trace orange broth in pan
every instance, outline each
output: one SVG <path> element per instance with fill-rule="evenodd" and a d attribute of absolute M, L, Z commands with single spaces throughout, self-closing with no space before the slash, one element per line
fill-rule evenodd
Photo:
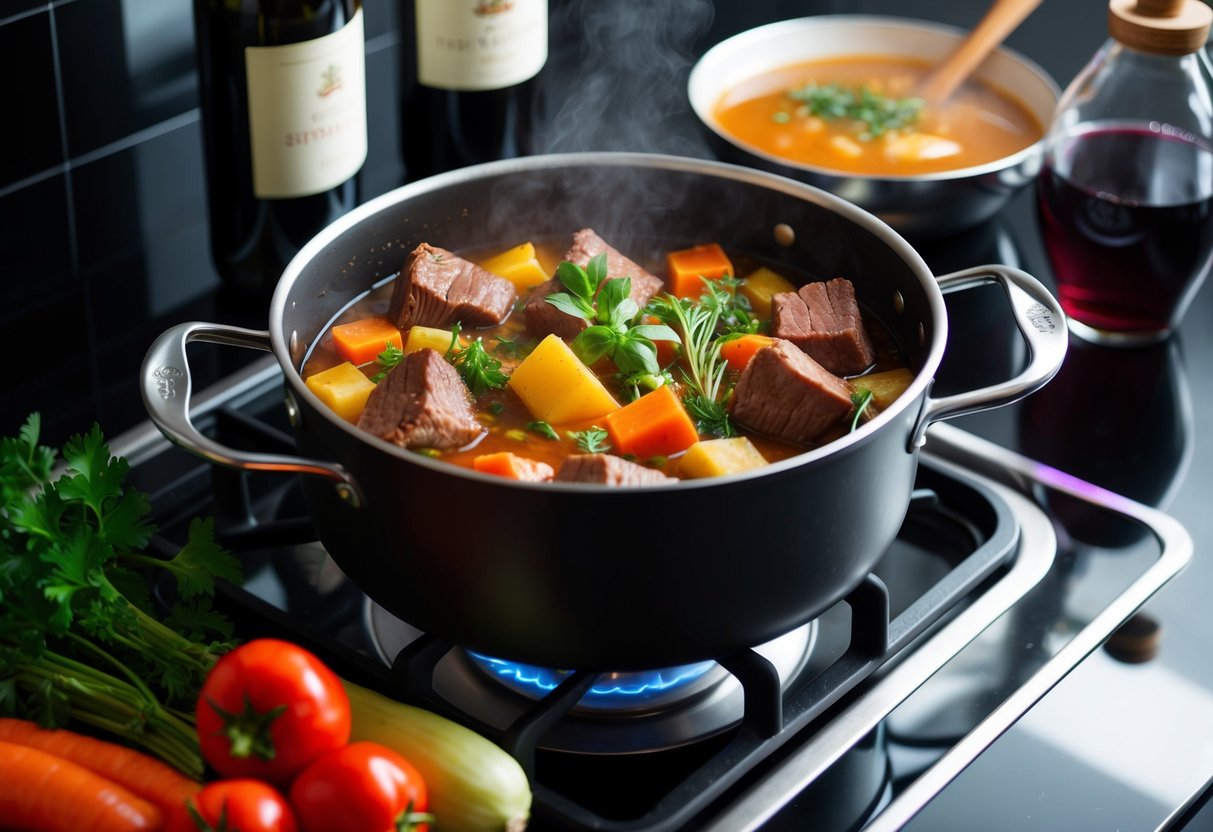
<path fill-rule="evenodd" d="M 984 164 L 1009 156 L 1037 142 L 1043 134 L 1043 126 L 1018 102 L 987 85 L 969 81 L 943 106 L 923 106 L 916 122 L 908 129 L 893 129 L 879 136 L 867 138 L 865 124 L 844 117 L 826 118 L 809 113 L 803 103 L 788 94 L 811 83 L 821 86 L 838 84 L 852 90 L 863 87 L 891 99 L 913 98 L 914 90 L 930 69 L 928 62 L 875 56 L 850 56 L 786 66 L 747 81 L 724 94 L 712 114 L 721 130 L 742 144 L 789 161 L 837 171 L 880 176 L 907 176 L 953 170 Z"/>
<path fill-rule="evenodd" d="M 489 391 L 475 399 L 475 412 L 487 431 L 469 447 L 440 452 L 421 448 L 422 453 L 471 469 L 476 456 L 505 451 L 548 464 L 557 470 L 568 455 L 584 453 L 566 433 L 596 426 L 601 420 L 555 426 L 559 439 L 545 438 L 527 427 L 534 419 L 518 395 L 507 387 Z M 533 289 L 520 290 L 512 313 L 500 325 L 479 329 L 463 329 L 461 336 L 465 342 L 481 337 L 490 356 L 500 360 L 507 376 L 541 339 L 528 334 L 522 308 Z M 333 319 L 309 352 L 301 372 L 304 379 L 344 362 L 334 347 L 331 326 L 376 316 L 386 317 L 394 282 L 390 282 L 357 300 Z M 907 367 L 893 334 L 866 307 L 862 311 L 866 329 L 876 352 L 876 363 L 866 372 L 871 373 Z M 753 433 L 735 425 L 770 463 L 801 454 L 809 448 Z M 552 275 L 568 246 L 568 238 L 555 241 L 533 240 L 539 261 L 547 275 Z M 616 369 L 609 359 L 603 359 L 591 367 L 621 405 L 629 401 L 614 377 Z M 764 264 L 753 258 L 728 251 L 737 274 L 744 277 Z M 497 250 L 455 250 L 459 256 L 478 264 L 516 244 L 511 243 Z M 635 251 L 621 251 L 664 280 L 665 268 Z M 637 460 L 677 477 L 677 455 L 668 460 Z M 808 279 L 782 264 L 768 265 L 796 285 Z M 735 384 L 741 372 L 729 369 L 721 390 L 728 390 Z M 822 438 L 821 445 L 845 434 L 850 425 L 839 425 L 838 430 Z M 370 378 L 383 369 L 373 362 L 359 368 Z M 520 345 L 524 354 L 517 355 L 509 343 Z M 685 247 L 672 244 L 670 251 Z M 680 378 L 676 368 L 671 375 Z M 675 393 L 682 388 L 675 382 Z M 701 435 L 701 439 L 717 438 Z"/>

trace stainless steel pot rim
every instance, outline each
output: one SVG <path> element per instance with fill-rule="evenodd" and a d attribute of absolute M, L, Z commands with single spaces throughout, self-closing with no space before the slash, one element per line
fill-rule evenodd
<path fill-rule="evenodd" d="M 920 282 L 935 326 L 920 369 L 909 387 L 894 404 L 854 432 L 812 450 L 752 471 L 720 477 L 677 481 L 669 484 L 644 486 L 646 490 L 716 488 L 746 480 L 778 474 L 808 464 L 865 442 L 911 404 L 919 407 L 940 363 L 947 338 L 947 315 L 943 297 L 931 271 L 915 249 L 883 221 L 860 208 L 819 188 L 779 175 L 727 163 L 669 155 L 631 152 L 587 152 L 526 157 L 487 163 L 451 171 L 411 183 L 370 200 L 328 226 L 307 243 L 288 264 L 277 285 L 269 306 L 269 330 L 273 352 L 281 365 L 292 396 L 310 402 L 313 410 L 341 431 L 388 454 L 452 476 L 488 482 L 511 488 L 599 492 L 620 490 L 597 484 L 510 481 L 414 453 L 367 433 L 333 413 L 304 385 L 299 366 L 295 366 L 282 321 L 295 284 L 308 264 L 346 231 L 390 206 L 431 191 L 492 176 L 580 166 L 621 166 L 709 175 L 767 188 L 818 204 L 867 230 L 901 257 Z"/>
<path fill-rule="evenodd" d="M 724 141 L 744 152 L 768 162 L 828 180 L 850 180 L 868 182 L 924 183 L 976 178 L 1014 168 L 1043 153 L 1044 137 L 1015 153 L 984 164 L 927 174 L 904 175 L 892 174 L 870 175 L 839 170 L 798 162 L 760 150 L 720 130 L 708 112 L 703 111 L 695 97 L 691 95 L 690 104 L 700 122 Z M 841 14 L 816 16 L 779 21 L 744 31 L 716 44 L 697 61 L 688 80 L 688 89 L 692 89 L 715 55 L 741 48 L 752 42 L 757 44 L 774 35 L 803 28 L 856 28 L 868 26 L 900 27 L 959 37 L 966 35 L 964 30 L 950 25 L 920 20 L 887 16 Z M 1027 69 L 1049 88 L 1055 102 L 1060 98 L 1061 89 L 1054 79 L 1038 64 L 1012 48 L 1002 45 L 997 51 Z"/>

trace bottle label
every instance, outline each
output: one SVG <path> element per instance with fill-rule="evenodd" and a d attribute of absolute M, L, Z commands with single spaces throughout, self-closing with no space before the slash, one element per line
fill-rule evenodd
<path fill-rule="evenodd" d="M 499 89 L 515 85 L 534 77 L 543 67 L 547 58 L 547 0 L 415 0 L 418 80 L 424 85 L 449 90 L 470 91 Z"/>
<path fill-rule="evenodd" d="M 313 40 L 287 45 L 245 48 L 254 196 L 264 199 L 287 198 L 318 194 L 336 187 L 357 173 L 367 156 L 364 33 L 361 7 L 340 30 Z"/>

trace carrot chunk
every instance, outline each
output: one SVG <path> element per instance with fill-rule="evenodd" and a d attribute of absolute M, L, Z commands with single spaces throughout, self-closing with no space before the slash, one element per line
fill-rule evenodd
<path fill-rule="evenodd" d="M 746 334 L 724 341 L 720 345 L 720 355 L 733 370 L 743 370 L 755 353 L 774 342 L 771 337 L 755 334 Z"/>
<path fill-rule="evenodd" d="M 669 291 L 677 297 L 694 299 L 700 297 L 705 289 L 701 278 L 716 279 L 721 277 L 734 275 L 733 265 L 721 247 L 716 242 L 667 253 L 667 264 Z"/>
<path fill-rule="evenodd" d="M 505 451 L 475 456 L 473 460 L 473 468 L 477 471 L 522 481 L 548 481 L 554 477 L 554 469 L 546 463 L 519 456 L 511 452 Z"/>
<path fill-rule="evenodd" d="M 667 456 L 684 450 L 699 440 L 695 425 L 676 394 L 666 385 L 605 416 L 604 421 L 615 451 L 623 455 L 631 455 L 643 460 L 658 456 Z"/>
<path fill-rule="evenodd" d="M 398 348 L 404 347 L 400 330 L 385 318 L 373 317 L 334 326 L 331 330 L 335 348 L 341 357 L 357 366 L 374 361 L 389 343 Z"/>

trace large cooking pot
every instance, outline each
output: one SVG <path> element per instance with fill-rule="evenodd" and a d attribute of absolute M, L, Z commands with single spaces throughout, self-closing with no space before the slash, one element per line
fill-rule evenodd
<path fill-rule="evenodd" d="M 750 169 L 683 158 L 623 153 L 536 156 L 462 169 L 408 185 L 364 204 L 320 233 L 286 267 L 271 301 L 268 332 L 192 322 L 170 329 L 153 344 L 142 368 L 143 398 L 154 422 L 171 440 L 217 463 L 239 468 L 300 472 L 315 530 L 337 564 L 367 595 L 414 626 L 489 655 L 558 668 L 630 670 L 699 661 L 761 644 L 814 618 L 861 583 L 894 538 L 907 509 L 924 430 L 934 420 L 1012 402 L 1044 384 L 1061 364 L 1067 340 L 1063 315 L 1049 293 L 1032 277 L 1014 269 L 988 265 L 936 279 L 915 251 L 885 224 L 849 203 L 805 184 Z M 424 457 L 368 435 L 334 415 L 306 388 L 299 371 L 310 347 L 336 315 L 370 288 L 392 278 L 411 249 L 422 241 L 451 249 L 504 247 L 530 238 L 564 238 L 588 225 L 626 254 L 712 241 L 824 278 L 842 275 L 853 280 L 861 304 L 882 318 L 901 342 L 917 377 L 894 405 L 844 439 L 756 472 L 649 487 L 512 482 Z M 281 366 L 299 457 L 253 455 L 217 445 L 190 424 L 187 343 L 219 342 L 272 351 Z M 944 398 L 930 397 L 933 378 L 944 354 L 948 328 L 941 289 L 991 280 L 1001 283 L 1031 356 L 1025 371 L 1007 383 Z"/>

